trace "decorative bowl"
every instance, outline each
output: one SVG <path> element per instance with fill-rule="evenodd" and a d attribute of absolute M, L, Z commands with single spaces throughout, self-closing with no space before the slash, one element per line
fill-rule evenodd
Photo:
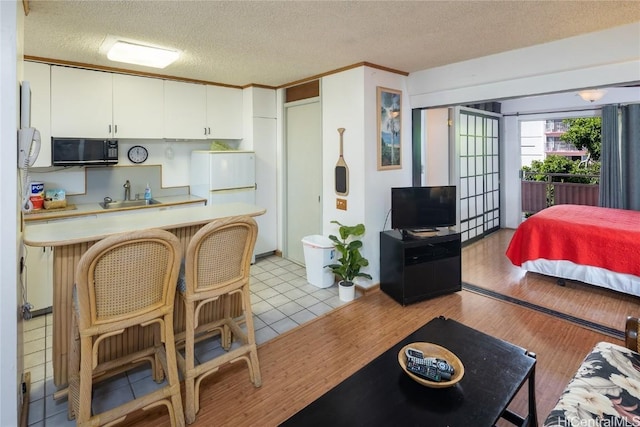
<path fill-rule="evenodd" d="M 398 354 L 398 361 L 404 372 L 411 378 L 422 385 L 433 388 L 445 388 L 453 386 L 461 380 L 464 374 L 464 367 L 461 361 L 454 353 L 443 347 L 432 343 L 424 342 L 414 342 L 403 347 Z M 429 380 L 421 377 L 411 372 L 407 368 L 407 358 L 404 350 L 410 347 L 422 351 L 425 357 L 433 357 L 446 360 L 454 369 L 454 373 L 451 380 L 438 382 Z"/>

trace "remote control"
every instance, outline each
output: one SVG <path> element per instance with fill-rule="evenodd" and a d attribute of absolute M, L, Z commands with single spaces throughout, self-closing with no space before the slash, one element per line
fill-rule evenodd
<path fill-rule="evenodd" d="M 446 361 L 442 359 L 438 359 L 436 358 L 433 363 L 434 363 L 436 368 L 442 373 L 444 374 L 448 374 L 449 376 L 453 375 L 455 371 L 453 367 Z"/>
<path fill-rule="evenodd" d="M 407 348 L 405 351 L 405 353 L 408 358 L 411 357 L 417 358 L 420 359 L 424 359 L 424 355 L 422 351 L 415 349 L 411 348 Z"/>
<path fill-rule="evenodd" d="M 411 372 L 421 377 L 431 381 L 440 382 L 442 378 L 436 367 L 414 363 L 413 360 L 408 360 L 407 365 L 407 369 Z"/>

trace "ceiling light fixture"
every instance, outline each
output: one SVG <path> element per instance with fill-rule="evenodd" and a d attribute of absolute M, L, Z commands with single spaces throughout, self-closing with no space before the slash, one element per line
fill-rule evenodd
<path fill-rule="evenodd" d="M 599 89 L 591 89 L 589 90 L 582 90 L 578 92 L 578 94 L 584 101 L 593 102 L 600 100 L 604 95 L 605 95 L 606 91 Z"/>
<path fill-rule="evenodd" d="M 173 50 L 166 49 L 118 40 L 114 43 L 112 47 L 107 51 L 107 58 L 113 61 L 140 65 L 157 68 L 164 68 L 178 59 L 180 52 Z"/>

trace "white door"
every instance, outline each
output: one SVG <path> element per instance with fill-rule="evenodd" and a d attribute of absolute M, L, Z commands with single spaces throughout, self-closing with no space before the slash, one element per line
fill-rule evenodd
<path fill-rule="evenodd" d="M 318 97 L 286 105 L 286 208 L 285 229 L 286 235 L 284 253 L 285 257 L 295 262 L 304 264 L 303 248 L 301 240 L 304 236 L 322 233 L 322 147 L 321 107 Z"/>

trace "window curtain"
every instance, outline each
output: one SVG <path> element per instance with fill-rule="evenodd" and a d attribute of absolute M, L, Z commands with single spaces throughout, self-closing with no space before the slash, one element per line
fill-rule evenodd
<path fill-rule="evenodd" d="M 640 104 L 632 104 L 621 107 L 621 137 L 620 152 L 622 168 L 621 170 L 622 184 L 622 202 L 625 209 L 640 210 Z"/>
<path fill-rule="evenodd" d="M 619 139 L 619 130 L 618 105 L 605 105 L 602 109 L 601 142 L 601 165 L 600 178 L 599 205 L 604 207 L 617 208 L 623 208 L 622 195 L 622 184 Z"/>
<path fill-rule="evenodd" d="M 636 210 L 640 210 L 640 104 L 632 104 L 623 106 L 613 105 L 604 106 L 602 110 L 602 121 L 600 191 L 599 202 L 600 206 Z"/>

